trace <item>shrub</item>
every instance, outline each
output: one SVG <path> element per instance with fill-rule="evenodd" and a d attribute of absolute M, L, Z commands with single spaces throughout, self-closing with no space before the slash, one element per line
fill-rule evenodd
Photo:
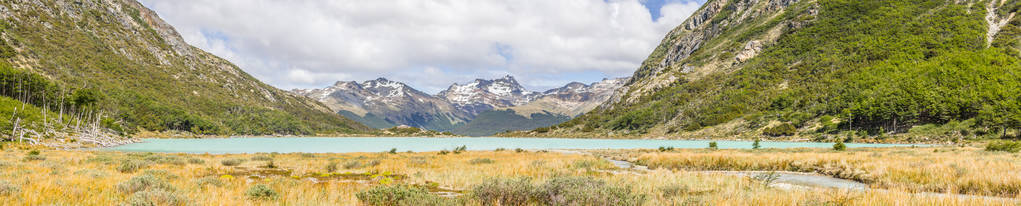
<path fill-rule="evenodd" d="M 1021 151 L 1021 142 L 1015 141 L 994 141 L 987 144 L 987 145 L 985 149 L 987 151 L 1001 151 L 1015 153 Z"/>
<path fill-rule="evenodd" d="M 519 178 L 515 179 L 495 179 L 486 181 L 473 187 L 470 191 L 469 197 L 474 199 L 485 205 L 503 205 L 512 206 L 527 205 L 533 201 L 537 201 L 539 195 L 539 191 L 535 186 L 531 185 L 529 178 Z"/>
<path fill-rule="evenodd" d="M 465 145 L 461 145 L 463 146 L 456 147 L 453 151 L 454 154 L 460 154 L 461 152 L 465 152 L 467 148 Z"/>
<path fill-rule="evenodd" d="M 556 177 L 540 185 L 535 186 L 528 183 L 528 179 L 499 179 L 489 180 L 472 188 L 470 198 L 475 201 L 488 205 L 498 203 L 504 205 L 529 205 L 535 203 L 545 205 L 641 205 L 645 199 L 645 195 L 635 193 L 630 188 L 611 186 L 602 181 L 587 177 Z"/>
<path fill-rule="evenodd" d="M 637 194 L 629 188 L 625 187 L 619 187 L 608 185 L 603 181 L 594 179 L 590 177 L 558 177 L 550 180 L 540 187 L 540 202 L 550 203 L 552 205 L 641 205 L 645 199 L 645 195 Z"/>
<path fill-rule="evenodd" d="M 0 196 L 2 196 L 11 195 L 20 191 L 20 188 L 8 182 L 2 181 L 0 181 Z"/>
<path fill-rule="evenodd" d="M 148 166 L 147 162 L 136 160 L 125 160 L 121 162 L 121 163 L 117 168 L 118 171 L 124 173 L 131 173 L 144 168 Z"/>
<path fill-rule="evenodd" d="M 369 161 L 369 162 L 365 164 L 365 167 L 373 167 L 378 165 L 382 163 L 381 162 L 380 160 L 373 160 Z"/>
<path fill-rule="evenodd" d="M 674 147 L 668 147 L 661 146 L 657 149 L 661 152 L 672 151 L 674 150 Z"/>
<path fill-rule="evenodd" d="M 783 123 L 779 125 L 764 129 L 763 132 L 764 135 L 773 136 L 790 136 L 795 134 L 797 129 L 792 124 L 788 123 Z"/>
<path fill-rule="evenodd" d="M 278 168 L 278 166 L 276 166 L 273 160 L 271 160 L 267 162 L 266 163 L 263 167 L 266 168 L 271 168 L 269 169 Z"/>
<path fill-rule="evenodd" d="M 717 150 L 718 149 L 718 145 L 717 142 L 713 141 L 714 142 L 709 142 L 709 146 L 708 148 L 713 150 Z"/>
<path fill-rule="evenodd" d="M 499 152 L 504 151 L 507 149 L 503 148 L 498 148 L 493 151 Z"/>
<path fill-rule="evenodd" d="M 150 175 L 139 175 L 117 185 L 117 189 L 122 192 L 127 193 L 133 193 L 144 190 L 149 189 L 156 189 L 173 190 L 172 186 L 168 184 L 162 180 L 154 176 Z"/>
<path fill-rule="evenodd" d="M 27 155 L 30 156 L 36 156 L 41 154 L 41 152 L 37 150 L 32 150 L 28 152 Z"/>
<path fill-rule="evenodd" d="M 276 192 L 269 187 L 265 185 L 261 184 L 257 184 L 247 189 L 245 193 L 247 197 L 251 198 L 252 199 L 274 199 L 278 196 L 277 192 Z"/>
<path fill-rule="evenodd" d="M 766 187 L 770 186 L 771 184 L 777 180 L 778 180 L 780 175 L 773 171 L 769 171 L 771 172 L 766 172 L 757 174 L 751 177 L 753 179 L 760 182 Z"/>
<path fill-rule="evenodd" d="M 22 159 L 25 161 L 41 161 L 47 159 L 43 156 L 39 155 L 33 155 L 29 154 L 31 155 L 27 155 Z"/>
<path fill-rule="evenodd" d="M 333 172 L 337 171 L 338 167 L 338 163 L 334 161 L 330 161 L 325 167 L 326 172 L 332 173 Z"/>
<path fill-rule="evenodd" d="M 846 145 L 842 142 L 838 141 L 833 145 L 833 149 L 836 151 L 842 151 L 846 150 Z"/>
<path fill-rule="evenodd" d="M 361 168 L 362 166 L 361 162 L 356 160 L 352 160 L 347 162 L 343 165 L 344 170 L 345 169 L 354 169 Z"/>
<path fill-rule="evenodd" d="M 437 154 L 441 155 L 445 155 L 450 153 L 450 152 L 446 150 L 442 150 Z"/>
<path fill-rule="evenodd" d="M 517 148 L 516 147 L 515 152 L 520 153 L 524 152 L 525 150 L 521 148 Z"/>
<path fill-rule="evenodd" d="M 159 189 L 157 188 L 138 192 L 130 196 L 125 205 L 136 206 L 170 205 L 174 206 L 181 205 L 187 205 L 187 200 L 183 197 L 170 190 Z"/>
<path fill-rule="evenodd" d="M 761 147 L 761 142 L 760 144 L 761 140 L 759 139 L 755 139 L 752 145 L 752 148 L 755 149 L 760 149 Z"/>
<path fill-rule="evenodd" d="M 224 166 L 235 166 L 239 165 L 245 161 L 242 159 L 228 159 L 226 160 L 222 160 L 221 163 Z"/>
<path fill-rule="evenodd" d="M 207 185 L 211 186 L 220 187 L 224 185 L 224 184 L 219 178 L 211 176 L 206 176 L 208 177 L 203 177 L 195 180 L 195 183 L 200 187 L 207 186 Z"/>
<path fill-rule="evenodd" d="M 469 161 L 469 163 L 473 165 L 482 164 L 490 164 L 494 163 L 494 161 L 488 158 L 476 158 Z"/>
<path fill-rule="evenodd" d="M 266 156 L 256 156 L 251 158 L 252 161 L 272 161 L 273 159 L 273 158 Z"/>
<path fill-rule="evenodd" d="M 392 148 L 392 149 L 387 152 L 391 154 L 396 154 L 397 152 L 397 148 Z"/>
<path fill-rule="evenodd" d="M 364 205 L 373 206 L 407 206 L 430 205 L 455 205 L 449 200 L 430 193 L 426 188 L 406 185 L 392 185 L 390 186 L 377 186 L 360 192 L 355 195 Z"/>
<path fill-rule="evenodd" d="M 188 163 L 193 164 L 204 164 L 205 162 L 205 160 L 196 158 L 192 158 L 188 160 Z"/>

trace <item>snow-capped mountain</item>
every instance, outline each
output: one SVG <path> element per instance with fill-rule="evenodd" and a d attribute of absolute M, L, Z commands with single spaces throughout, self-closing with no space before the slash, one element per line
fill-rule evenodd
<path fill-rule="evenodd" d="M 471 131 L 473 128 L 463 128 L 482 113 L 494 110 L 514 110 L 525 121 L 537 114 L 556 116 L 559 119 L 569 118 L 588 111 L 608 99 L 614 91 L 625 83 L 627 78 L 608 79 L 590 84 L 574 82 L 561 87 L 541 92 L 530 91 L 521 86 L 511 75 L 491 80 L 479 79 L 463 84 L 456 83 L 435 95 L 430 95 L 415 89 L 403 83 L 381 78 L 360 83 L 352 81 L 340 81 L 332 86 L 320 89 L 297 89 L 292 92 L 313 98 L 322 102 L 341 114 L 376 128 L 386 128 L 399 125 L 404 125 L 440 131 Z M 506 129 L 519 129 L 514 122 L 506 122 Z M 486 115 L 488 119 L 502 115 Z"/>
<path fill-rule="evenodd" d="M 515 110 L 519 115 L 527 116 L 531 114 L 547 112 L 570 116 L 575 116 L 591 110 L 611 97 L 614 91 L 624 85 L 629 78 L 615 78 L 611 79 L 604 79 L 601 81 L 588 84 L 577 82 L 570 83 L 562 87 L 551 89 L 541 93 L 542 94 L 528 103 L 505 108 Z"/>
<path fill-rule="evenodd" d="M 448 130 L 459 124 L 465 123 L 471 118 L 458 110 L 445 100 L 417 90 L 403 83 L 381 78 L 360 83 L 352 81 L 346 82 L 340 81 L 327 88 L 310 90 L 304 89 L 295 90 L 292 92 L 317 99 L 342 114 L 376 128 L 385 128 L 400 125 L 404 125 L 435 130 Z"/>
<path fill-rule="evenodd" d="M 516 81 L 513 77 L 508 75 L 498 79 L 492 80 L 477 79 L 472 82 L 461 84 L 455 83 L 445 90 L 438 93 L 437 96 L 446 100 L 460 109 L 470 114 L 475 115 L 481 112 L 503 107 L 510 107 L 525 104 L 541 96 L 541 93 L 528 91 Z"/>

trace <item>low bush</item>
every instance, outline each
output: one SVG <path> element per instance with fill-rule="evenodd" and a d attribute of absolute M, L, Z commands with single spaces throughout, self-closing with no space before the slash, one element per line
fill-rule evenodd
<path fill-rule="evenodd" d="M 221 179 L 216 177 L 210 176 L 206 177 L 204 177 L 197 179 L 194 181 L 199 187 L 210 186 L 220 187 L 224 185 L 223 181 L 219 180 Z"/>
<path fill-rule="evenodd" d="M 244 162 L 244 160 L 242 159 L 229 159 L 225 160 L 222 160 L 221 163 L 224 166 L 237 166 Z"/>
<path fill-rule="evenodd" d="M 326 172 L 331 173 L 337 171 L 338 167 L 338 163 L 334 161 L 330 161 L 325 167 Z"/>
<path fill-rule="evenodd" d="M 718 145 L 717 142 L 713 141 L 714 142 L 709 142 L 709 146 L 708 148 L 712 150 L 716 150 L 718 149 Z"/>
<path fill-rule="evenodd" d="M 8 182 L 2 181 L 0 181 L 0 196 L 4 196 L 11 195 L 20 191 L 19 187 Z"/>
<path fill-rule="evenodd" d="M 1021 151 L 1021 142 L 1015 141 L 1009 141 L 1003 140 L 1005 141 L 993 141 L 987 144 L 986 148 L 984 149 L 987 151 L 999 151 L 1015 153 Z"/>
<path fill-rule="evenodd" d="M 530 183 L 530 179 L 526 178 L 518 178 L 516 179 L 493 179 L 474 186 L 470 191 L 470 197 L 483 205 L 495 205 L 518 206 L 528 205 L 536 202 L 540 194 L 537 188 Z"/>
<path fill-rule="evenodd" d="M 344 170 L 345 169 L 357 169 L 363 167 L 360 161 L 355 160 L 352 160 L 347 162 L 343 165 Z"/>
<path fill-rule="evenodd" d="M 183 196 L 179 195 L 173 191 L 162 189 L 151 189 L 138 192 L 130 196 L 125 205 L 136 206 L 152 206 L 156 205 L 177 206 L 187 205 L 187 200 Z"/>
<path fill-rule="evenodd" d="M 382 163 L 381 162 L 380 160 L 372 160 L 368 162 L 365 165 L 365 167 L 373 167 L 377 166 Z"/>
<path fill-rule="evenodd" d="M 499 179 L 489 180 L 473 187 L 469 196 L 474 201 L 487 205 L 529 205 L 533 204 L 550 205 L 642 205 L 647 196 L 634 192 L 631 188 L 614 186 L 590 177 L 556 177 L 540 185 L 530 185 L 527 179 Z"/>
<path fill-rule="evenodd" d="M 43 156 L 39 155 L 27 155 L 22 159 L 25 161 L 41 161 L 47 159 Z"/>
<path fill-rule="evenodd" d="M 792 124 L 788 123 L 783 123 L 778 125 L 764 129 L 763 132 L 764 135 L 772 136 L 776 137 L 779 136 L 790 136 L 795 134 L 797 130 Z"/>
<path fill-rule="evenodd" d="M 251 187 L 246 190 L 245 194 L 248 198 L 255 199 L 274 199 L 278 196 L 277 192 L 276 192 L 268 186 L 263 184 L 259 184 Z"/>
<path fill-rule="evenodd" d="M 132 173 L 140 169 L 146 168 L 148 165 L 146 162 L 138 160 L 123 160 L 119 166 L 118 164 L 117 170 L 122 173 Z"/>
<path fill-rule="evenodd" d="M 205 160 L 197 158 L 190 158 L 188 161 L 188 163 L 193 164 L 204 164 L 205 162 Z"/>
<path fill-rule="evenodd" d="M 377 186 L 361 192 L 357 193 L 356 196 L 362 204 L 370 206 L 413 206 L 456 205 L 453 201 L 436 195 L 431 193 L 424 187 L 413 186 L 398 184 L 399 185 L 381 186 Z"/>
<path fill-rule="evenodd" d="M 494 161 L 488 158 L 476 158 L 469 161 L 469 163 L 473 165 L 484 164 L 490 164 L 494 163 Z"/>
<path fill-rule="evenodd" d="M 151 175 L 139 175 L 117 185 L 117 189 L 122 192 L 127 193 L 133 193 L 144 190 L 149 189 L 154 189 L 173 190 L 171 185 L 156 177 Z"/>
<path fill-rule="evenodd" d="M 273 158 L 266 156 L 256 156 L 251 158 L 252 161 L 269 161 L 273 160 Z"/>
<path fill-rule="evenodd" d="M 631 188 L 625 187 L 620 187 L 609 185 L 602 181 L 594 179 L 590 177 L 557 177 L 548 181 L 540 187 L 540 202 L 544 202 L 553 205 L 641 205 L 645 200 L 645 195 L 641 194 L 637 194 Z"/>
<path fill-rule="evenodd" d="M 842 142 L 838 141 L 833 145 L 833 149 L 836 151 L 842 151 L 846 150 L 846 145 Z"/>

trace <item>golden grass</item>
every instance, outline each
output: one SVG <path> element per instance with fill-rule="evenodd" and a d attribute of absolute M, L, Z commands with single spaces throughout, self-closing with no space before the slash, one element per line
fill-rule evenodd
<path fill-rule="evenodd" d="M 936 192 L 996 196 L 1016 198 L 1021 190 L 1021 158 L 1016 154 L 1000 152 L 989 152 L 976 148 L 942 148 L 883 148 L 857 149 L 841 152 L 823 149 L 749 150 L 681 150 L 674 152 L 642 152 L 638 151 L 616 152 L 607 155 L 629 158 L 649 167 L 688 170 L 772 170 L 806 172 L 813 172 L 846 179 L 858 180 L 879 188 L 898 189 L 917 192 Z"/>
<path fill-rule="evenodd" d="M 590 176 L 616 185 L 630 187 L 647 197 L 646 205 L 681 205 L 694 204 L 717 205 L 935 205 L 1009 204 L 1004 202 L 978 202 L 974 199 L 959 199 L 914 195 L 896 190 L 885 192 L 851 192 L 835 190 L 785 190 L 764 187 L 753 180 L 720 174 L 707 174 L 660 169 L 644 174 L 612 174 L 601 171 L 614 169 L 611 164 L 591 155 L 503 151 L 471 151 L 459 154 L 439 155 L 435 152 L 387 154 L 381 153 L 310 154 L 237 154 L 221 155 L 199 154 L 123 153 L 119 152 L 40 150 L 45 160 L 24 161 L 27 149 L 13 149 L 9 146 L 0 153 L 0 181 L 19 188 L 8 194 L 0 194 L 0 201 L 7 205 L 118 205 L 124 203 L 133 195 L 117 189 L 117 185 L 144 174 L 151 174 L 165 180 L 181 198 L 191 205 L 358 205 L 355 193 L 386 182 L 426 185 L 432 184 L 455 190 L 464 190 L 493 178 L 530 177 L 537 183 L 557 176 Z M 904 168 L 895 164 L 907 161 L 925 159 L 923 150 L 876 150 L 857 150 L 843 154 L 818 151 L 777 151 L 763 152 L 725 151 L 711 152 L 686 151 L 671 153 L 628 153 L 649 162 L 666 162 L 670 159 L 717 156 L 721 158 L 730 153 L 736 158 L 747 158 L 777 161 L 788 155 L 798 158 L 851 158 L 849 162 L 866 161 L 874 152 L 884 157 L 898 157 L 892 163 L 882 163 L 865 169 L 881 169 L 889 174 L 900 172 L 888 168 Z M 981 154 L 977 151 L 958 150 L 959 156 L 975 155 L 985 160 L 974 163 L 959 163 L 959 167 L 970 167 L 971 177 L 986 181 L 977 170 L 1001 172 L 1014 167 L 998 161 L 1017 161 L 1016 157 L 1004 154 Z M 267 185 L 280 195 L 272 199 L 254 199 L 244 195 L 247 189 L 258 184 Z M 258 160 L 269 156 L 275 166 L 291 173 L 250 178 L 249 171 L 279 171 L 275 169 L 261 169 L 270 161 Z M 345 174 L 360 174 L 371 173 L 371 179 L 358 181 L 339 178 L 319 183 L 309 180 L 319 176 L 337 177 Z M 119 172 L 122 161 L 142 161 L 149 165 L 132 172 Z M 943 154 L 930 154 L 935 161 L 924 163 L 944 165 L 939 159 L 964 160 L 969 158 Z M 361 168 L 343 169 L 346 162 L 359 161 L 364 165 L 375 160 L 380 164 Z M 238 166 L 225 166 L 220 162 L 232 159 L 246 159 Z M 221 181 L 222 185 L 199 185 L 199 179 Z M 330 173 L 325 168 L 332 162 L 337 162 L 337 171 Z M 386 179 L 382 174 L 403 175 L 407 178 Z M 478 159 L 490 159 L 491 163 L 479 163 Z"/>

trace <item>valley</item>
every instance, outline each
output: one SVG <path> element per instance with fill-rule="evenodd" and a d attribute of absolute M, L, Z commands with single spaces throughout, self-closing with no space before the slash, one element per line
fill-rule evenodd
<path fill-rule="evenodd" d="M 1021 6 L 1018 0 L 746 0 L 664 1 L 418 1 L 398 3 L 375 1 L 313 1 L 273 2 L 129 0 L 0 0 L 0 201 L 5 205 L 354 205 L 383 206 L 428 205 L 1019 205 L 1021 200 Z"/>

